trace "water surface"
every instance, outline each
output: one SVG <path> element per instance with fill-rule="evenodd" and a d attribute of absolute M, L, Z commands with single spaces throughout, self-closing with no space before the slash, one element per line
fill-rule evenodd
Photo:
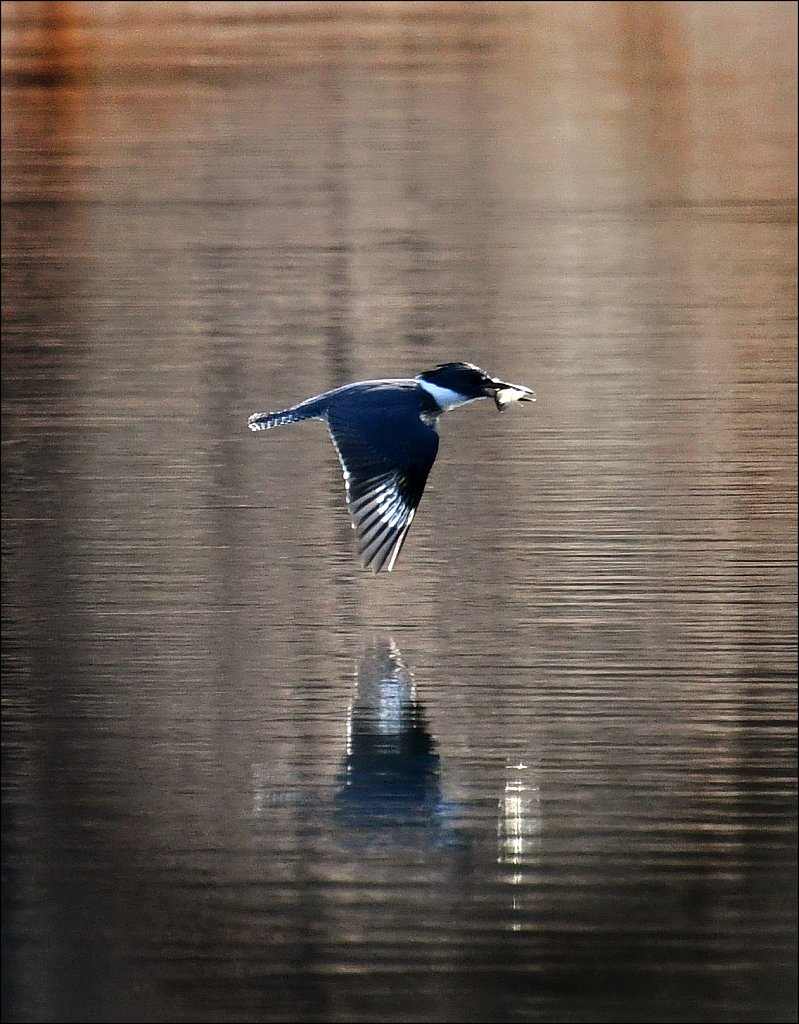
<path fill-rule="evenodd" d="M 795 65 L 792 5 L 654 5 L 447 5 L 447 18 L 272 25 L 257 20 L 132 37 L 108 28 L 101 47 L 84 24 L 67 32 L 39 65 L 8 54 L 3 124 L 4 1019 L 23 1021 L 795 1021 L 796 343 Z M 439 458 L 395 572 L 374 577 L 356 567 L 338 462 L 320 423 L 253 436 L 245 418 L 357 378 L 409 374 L 457 357 L 536 388 L 539 402 L 498 415 L 482 402 L 445 419 Z"/>

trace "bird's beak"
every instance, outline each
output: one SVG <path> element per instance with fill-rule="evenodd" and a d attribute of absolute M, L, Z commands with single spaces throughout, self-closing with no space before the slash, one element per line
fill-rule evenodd
<path fill-rule="evenodd" d="M 536 402 L 535 392 L 531 389 L 519 384 L 509 384 L 499 380 L 493 379 L 487 387 L 488 394 L 494 399 L 497 409 L 501 412 L 509 405 L 516 401 L 529 402 Z"/>

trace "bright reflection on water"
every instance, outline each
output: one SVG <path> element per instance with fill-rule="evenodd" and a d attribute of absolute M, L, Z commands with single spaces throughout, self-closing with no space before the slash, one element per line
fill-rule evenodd
<path fill-rule="evenodd" d="M 191 30 L 159 4 L 160 26 L 70 23 L 68 5 L 51 5 L 47 32 L 17 26 L 5 47 L 3 273 L 4 1021 L 785 1021 L 795 1019 L 796 395 L 794 6 L 600 4 L 441 5 L 437 19 L 354 16 L 346 21 L 204 19 Z M 360 377 L 409 374 L 456 357 L 537 389 L 538 403 L 502 414 L 483 402 L 449 415 L 426 493 L 395 572 L 374 577 L 356 567 L 337 459 L 320 423 L 250 434 L 246 416 Z M 27 18 L 36 5 L 10 5 L 3 17 Z"/>

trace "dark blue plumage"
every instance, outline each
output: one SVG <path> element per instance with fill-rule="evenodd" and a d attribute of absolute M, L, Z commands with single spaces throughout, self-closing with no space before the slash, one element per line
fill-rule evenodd
<path fill-rule="evenodd" d="M 281 412 L 252 414 L 248 423 L 251 430 L 262 430 L 306 419 L 322 419 L 327 425 L 343 468 L 347 501 L 355 532 L 358 552 L 364 565 L 378 572 L 384 567 L 392 570 L 410 526 L 438 450 L 437 419 L 446 410 L 480 398 L 492 397 L 500 411 L 513 400 L 534 401 L 535 396 L 528 387 L 506 384 L 468 363 L 447 363 L 410 379 L 389 379 L 354 383 L 324 393 Z"/>

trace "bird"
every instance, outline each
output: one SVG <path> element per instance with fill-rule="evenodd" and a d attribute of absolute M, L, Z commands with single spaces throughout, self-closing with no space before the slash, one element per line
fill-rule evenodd
<path fill-rule="evenodd" d="M 304 420 L 319 419 L 326 424 L 343 470 L 347 502 L 361 565 L 376 573 L 393 570 L 420 501 L 439 446 L 438 421 L 442 413 L 482 398 L 492 398 L 499 412 L 515 402 L 535 402 L 535 392 L 526 386 L 506 383 L 468 362 L 447 362 L 409 378 L 383 379 L 355 382 L 330 390 L 281 411 L 253 413 L 247 421 L 251 431 L 260 431 Z"/>

